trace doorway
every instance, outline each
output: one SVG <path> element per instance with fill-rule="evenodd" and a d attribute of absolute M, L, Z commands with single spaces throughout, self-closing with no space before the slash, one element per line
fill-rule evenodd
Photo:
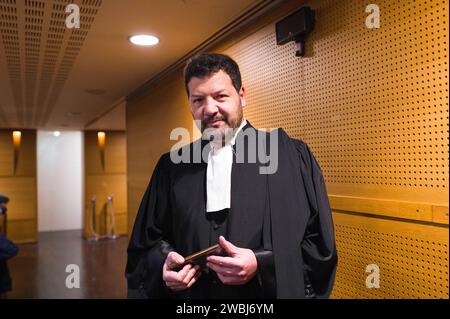
<path fill-rule="evenodd" d="M 51 231 L 56 231 L 82 229 L 83 201 L 83 141 L 82 132 L 78 131 L 65 131 L 61 132 L 45 131 L 38 131 L 37 138 L 37 179 L 38 201 L 38 232 Z"/>

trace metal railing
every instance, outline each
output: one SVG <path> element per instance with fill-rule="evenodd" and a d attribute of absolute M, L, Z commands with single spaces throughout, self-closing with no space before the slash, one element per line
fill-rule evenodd
<path fill-rule="evenodd" d="M 88 207 L 87 222 L 87 227 L 89 234 L 87 238 L 89 240 L 111 239 L 113 240 L 120 237 L 116 232 L 115 218 L 113 200 L 113 195 L 107 195 L 107 202 L 105 207 L 106 211 L 105 218 L 105 222 L 107 226 L 106 235 L 100 235 L 96 230 L 96 196 L 92 196 L 89 203 Z M 109 224 L 107 220 L 107 218 L 109 216 Z"/>
<path fill-rule="evenodd" d="M 106 236 L 110 239 L 117 239 L 119 236 L 116 234 L 115 229 L 115 219 L 113 201 L 113 197 L 114 196 L 110 195 L 108 196 L 107 197 L 107 206 L 109 209 L 109 229 L 107 230 L 107 234 Z"/>

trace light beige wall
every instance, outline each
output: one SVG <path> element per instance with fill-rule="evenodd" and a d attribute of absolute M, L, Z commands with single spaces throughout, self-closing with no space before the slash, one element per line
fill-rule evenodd
<path fill-rule="evenodd" d="M 323 169 L 333 210 L 339 256 L 338 272 L 333 298 L 357 298 L 448 297 L 448 171 L 448 31 L 448 2 L 439 0 L 408 2 L 379 1 L 383 27 L 370 30 L 365 27 L 365 2 L 361 0 L 317 1 L 289 1 L 250 28 L 231 37 L 213 51 L 230 54 L 240 65 L 249 100 L 244 114 L 256 128 L 283 127 L 291 136 L 304 140 L 311 147 Z M 169 138 L 169 132 L 176 126 L 192 127 L 184 89 L 181 69 L 149 90 L 148 94 L 127 104 L 127 144 L 128 154 L 129 226 L 133 225 L 136 211 L 157 159 L 174 144 Z M 316 10 L 316 30 L 308 37 L 305 58 L 295 58 L 293 44 L 276 46 L 273 22 L 304 2 Z M 374 263 L 380 267 L 382 282 L 380 289 L 366 289 L 366 266 Z M 422 28 L 417 25 L 418 20 L 423 21 Z"/>
<path fill-rule="evenodd" d="M 21 130 L 21 142 L 18 154 L 16 169 L 14 171 L 15 163 L 14 147 L 12 139 L 12 130 L 0 130 L 0 193 L 7 195 L 10 199 L 8 206 L 8 215 L 7 234 L 10 239 L 17 243 L 28 243 L 37 241 L 37 199 L 36 176 L 36 131 L 32 130 Z"/>
<path fill-rule="evenodd" d="M 106 137 L 104 152 L 104 167 L 102 166 L 100 150 L 98 143 L 97 131 L 84 131 L 84 138 L 85 179 L 85 193 L 84 236 L 91 235 L 87 228 L 88 210 L 91 198 L 95 195 L 96 201 L 96 206 L 95 231 L 100 235 L 105 235 L 108 221 L 106 208 L 108 195 L 113 195 L 116 231 L 120 234 L 127 234 L 127 199 L 126 176 L 126 133 L 123 131 L 105 131 Z"/>

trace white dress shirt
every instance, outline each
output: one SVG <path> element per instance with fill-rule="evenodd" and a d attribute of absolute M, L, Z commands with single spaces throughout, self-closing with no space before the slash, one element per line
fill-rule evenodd
<path fill-rule="evenodd" d="M 233 147 L 236 137 L 239 132 L 247 123 L 246 119 L 244 118 L 241 124 L 230 141 L 224 146 L 219 148 L 210 143 L 211 149 L 208 155 L 207 174 L 207 196 L 206 211 L 209 212 L 219 211 L 231 207 L 231 175 L 233 159 Z"/>

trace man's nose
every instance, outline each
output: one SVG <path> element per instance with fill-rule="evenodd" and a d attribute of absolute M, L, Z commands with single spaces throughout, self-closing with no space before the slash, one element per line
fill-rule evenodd
<path fill-rule="evenodd" d="M 208 97 L 205 102 L 205 107 L 204 111 L 206 115 L 213 115 L 217 113 L 218 111 L 218 107 L 215 100 L 212 98 Z"/>

